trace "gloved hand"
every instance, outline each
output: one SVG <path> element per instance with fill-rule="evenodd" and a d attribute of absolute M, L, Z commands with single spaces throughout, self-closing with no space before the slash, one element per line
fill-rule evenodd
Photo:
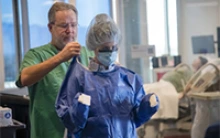
<path fill-rule="evenodd" d="M 159 106 L 159 99 L 157 95 L 153 93 L 150 93 L 146 95 L 142 101 L 143 103 L 144 101 L 148 103 L 141 106 L 145 106 L 140 108 L 147 110 L 148 110 L 149 115 L 151 116 L 158 110 Z"/>
<path fill-rule="evenodd" d="M 142 126 L 141 125 L 149 120 L 157 111 L 159 107 L 159 98 L 157 97 L 158 96 L 152 93 L 148 93 L 150 94 L 145 95 L 142 100 L 138 109 L 136 122 L 135 121 L 136 127 Z"/>
<path fill-rule="evenodd" d="M 78 99 L 79 102 L 85 105 L 86 105 L 90 106 L 91 102 L 91 96 L 85 94 L 81 94 Z"/>
<path fill-rule="evenodd" d="M 149 99 L 150 103 L 150 106 L 153 107 L 157 106 L 159 103 L 158 97 L 154 94 L 153 93 L 150 97 L 150 101 Z"/>

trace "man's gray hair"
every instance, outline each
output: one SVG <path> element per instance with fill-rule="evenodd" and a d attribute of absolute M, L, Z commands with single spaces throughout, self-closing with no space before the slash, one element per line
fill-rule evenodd
<path fill-rule="evenodd" d="M 48 19 L 49 23 L 54 22 L 55 20 L 55 15 L 57 11 L 69 10 L 73 10 L 75 13 L 78 20 L 78 12 L 75 6 L 71 4 L 62 2 L 55 2 L 50 9 L 48 13 Z"/>

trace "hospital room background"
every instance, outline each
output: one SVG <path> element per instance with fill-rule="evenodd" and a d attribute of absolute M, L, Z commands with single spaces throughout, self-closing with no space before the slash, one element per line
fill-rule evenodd
<path fill-rule="evenodd" d="M 20 89 L 15 86 L 15 82 L 19 69 L 20 64 L 26 52 L 30 49 L 49 42 L 50 40 L 50 33 L 47 28 L 47 12 L 51 5 L 56 1 L 62 1 L 74 4 L 78 10 L 78 42 L 85 47 L 85 37 L 87 28 L 92 18 L 99 13 L 106 13 L 112 17 L 121 30 L 122 38 L 120 45 L 120 53 L 118 57 L 119 64 L 128 68 L 141 75 L 146 93 L 151 92 L 155 92 L 158 96 L 160 100 L 160 107 L 157 113 L 148 122 L 137 129 L 138 137 L 141 138 L 205 138 L 208 128 L 214 124 L 219 123 L 220 119 L 220 14 L 220 0 L 0 0 L 0 106 L 2 106 L 0 114 L 3 114 L 3 107 L 7 107 L 12 115 L 13 126 L 0 126 L 0 131 L 7 134 L 9 138 L 30 138 L 30 124 L 28 114 L 29 100 L 27 88 Z M 197 60 L 202 58 L 206 60 L 203 65 L 200 60 L 200 67 L 196 69 L 193 66 Z"/>

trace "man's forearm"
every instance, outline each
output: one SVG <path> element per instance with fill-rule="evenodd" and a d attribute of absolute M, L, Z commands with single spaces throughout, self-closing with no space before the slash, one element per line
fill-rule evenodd
<path fill-rule="evenodd" d="M 28 67 L 24 68 L 21 73 L 21 80 L 22 86 L 29 86 L 39 81 L 40 80 L 51 71 L 60 64 L 63 62 L 59 59 L 58 55 L 53 57 L 41 63 Z"/>

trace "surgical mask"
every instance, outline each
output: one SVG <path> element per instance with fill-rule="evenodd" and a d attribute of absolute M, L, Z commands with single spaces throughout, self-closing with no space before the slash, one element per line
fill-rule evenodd
<path fill-rule="evenodd" d="M 101 64 L 102 63 L 104 66 L 108 66 L 112 64 L 116 61 L 118 52 L 116 51 L 112 51 L 114 52 L 99 52 L 97 58 Z"/>

